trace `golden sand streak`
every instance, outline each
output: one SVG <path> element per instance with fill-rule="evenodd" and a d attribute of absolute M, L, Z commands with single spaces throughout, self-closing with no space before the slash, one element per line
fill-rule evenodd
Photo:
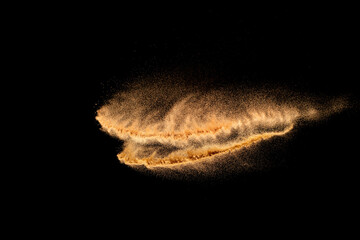
<path fill-rule="evenodd" d="M 185 164 L 197 163 L 201 161 L 205 161 L 215 155 L 221 155 L 247 147 L 248 147 L 261 141 L 261 140 L 265 140 L 275 136 L 279 136 L 284 135 L 289 132 L 293 129 L 293 125 L 292 125 L 283 131 L 279 132 L 272 132 L 254 135 L 243 141 L 235 144 L 234 145 L 221 148 L 212 148 L 205 150 L 201 153 L 200 152 L 194 153 L 190 151 L 187 152 L 188 156 L 186 157 L 175 157 L 175 156 L 158 159 L 154 158 L 134 159 L 130 159 L 123 153 L 117 155 L 120 161 L 131 166 L 143 165 L 148 168 L 165 167 L 171 167 L 180 165 Z"/>
<path fill-rule="evenodd" d="M 180 166 L 201 162 L 205 162 L 214 156 L 223 155 L 252 145 L 275 136 L 282 136 L 291 131 L 297 122 L 307 120 L 314 120 L 342 109 L 346 105 L 344 101 L 334 101 L 324 104 L 317 104 L 307 98 L 287 92 L 275 91 L 257 91 L 257 92 L 241 90 L 243 92 L 225 91 L 207 91 L 191 93 L 187 86 L 171 85 L 161 82 L 149 84 L 139 84 L 129 88 L 126 92 L 121 92 L 116 95 L 97 111 L 96 119 L 101 125 L 101 129 L 111 135 L 124 141 L 124 147 L 122 152 L 117 155 L 122 163 L 132 166 L 142 165 L 148 168 Z"/>

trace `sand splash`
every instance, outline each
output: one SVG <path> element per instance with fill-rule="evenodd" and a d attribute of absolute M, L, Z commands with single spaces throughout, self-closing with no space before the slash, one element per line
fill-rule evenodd
<path fill-rule="evenodd" d="M 150 169 L 160 167 L 167 168 L 204 162 L 216 156 L 223 155 L 255 144 L 266 139 L 287 134 L 301 121 L 313 121 L 325 117 L 346 107 L 346 102 L 342 99 L 321 100 L 279 89 L 213 89 L 190 86 L 184 81 L 160 81 L 144 81 L 129 85 L 127 89 L 116 94 L 104 105 L 97 112 L 96 120 L 101 124 L 102 130 L 124 141 L 124 150 L 117 155 L 122 163 L 132 166 L 144 166 Z"/>

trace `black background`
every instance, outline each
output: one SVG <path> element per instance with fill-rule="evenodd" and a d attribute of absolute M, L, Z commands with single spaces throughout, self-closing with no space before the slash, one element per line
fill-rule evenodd
<path fill-rule="evenodd" d="M 77 156 L 69 157 L 69 169 L 73 178 L 66 201 L 90 212 L 95 208 L 118 212 L 127 209 L 162 209 L 173 213 L 179 211 L 179 207 L 190 207 L 195 212 L 237 212 L 271 211 L 273 216 L 280 212 L 295 215 L 299 214 L 332 217 L 353 212 L 357 206 L 356 197 L 358 175 L 356 166 L 359 129 L 358 99 L 359 89 L 356 84 L 358 74 L 354 72 L 356 61 L 355 52 L 355 14 L 351 7 L 327 6 L 298 6 L 294 7 L 276 6 L 264 6 L 250 7 L 239 5 L 228 6 L 210 5 L 196 6 L 192 5 L 134 6 L 110 6 L 106 9 L 95 6 L 76 6 L 59 17 L 56 27 L 67 33 L 54 36 L 60 39 L 58 50 L 64 58 L 63 65 L 70 68 L 71 72 L 64 77 L 71 80 L 69 88 L 74 91 L 76 111 L 81 115 L 77 124 L 80 133 L 74 144 L 79 152 Z M 321 96 L 338 96 L 347 95 L 354 107 L 319 123 L 302 127 L 276 154 L 269 156 L 272 160 L 283 163 L 271 170 L 249 174 L 239 174 L 220 181 L 216 178 L 203 181 L 179 181 L 143 174 L 119 163 L 116 156 L 121 146 L 120 142 L 100 131 L 95 119 L 96 111 L 112 93 L 121 88 L 121 83 L 131 80 L 139 76 L 148 76 L 164 73 L 180 72 L 192 80 L 210 78 L 212 86 L 233 85 L 284 85 L 291 89 L 307 92 Z M 65 182 L 68 176 L 62 176 Z"/>

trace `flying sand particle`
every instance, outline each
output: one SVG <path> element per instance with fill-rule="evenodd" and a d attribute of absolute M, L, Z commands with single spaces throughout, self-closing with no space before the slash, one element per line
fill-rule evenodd
<path fill-rule="evenodd" d="M 179 167 L 191 164 L 204 163 L 215 156 L 221 156 L 246 147 L 250 147 L 261 141 L 288 134 L 301 121 L 312 121 L 325 117 L 346 107 L 346 102 L 342 99 L 318 102 L 313 98 L 303 96 L 279 89 L 271 90 L 256 90 L 252 89 L 230 90 L 204 90 L 200 88 L 190 88 L 183 82 L 151 81 L 153 82 L 141 82 L 129 86 L 127 90 L 117 93 L 104 105 L 97 112 L 96 120 L 101 124 L 101 129 L 111 135 L 124 141 L 124 150 L 117 155 L 120 162 L 132 166 L 144 166 L 149 169 Z"/>

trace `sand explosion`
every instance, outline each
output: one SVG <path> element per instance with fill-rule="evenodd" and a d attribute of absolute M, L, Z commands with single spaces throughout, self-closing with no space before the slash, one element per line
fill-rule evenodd
<path fill-rule="evenodd" d="M 210 159 L 215 155 L 227 154 L 242 148 L 251 146 L 260 141 L 274 137 L 284 135 L 291 131 L 299 121 L 315 120 L 340 110 L 345 107 L 345 102 L 340 99 L 325 101 L 317 101 L 313 98 L 301 96 L 288 91 L 276 90 L 232 89 L 210 90 L 199 87 L 189 86 L 184 82 L 153 81 L 149 83 L 144 81 L 131 85 L 127 89 L 116 94 L 104 105 L 97 112 L 96 120 L 101 124 L 102 130 L 124 141 L 124 150 L 117 155 L 122 163 L 132 166 L 142 165 L 150 169 L 158 167 L 169 167 L 196 163 Z"/>

